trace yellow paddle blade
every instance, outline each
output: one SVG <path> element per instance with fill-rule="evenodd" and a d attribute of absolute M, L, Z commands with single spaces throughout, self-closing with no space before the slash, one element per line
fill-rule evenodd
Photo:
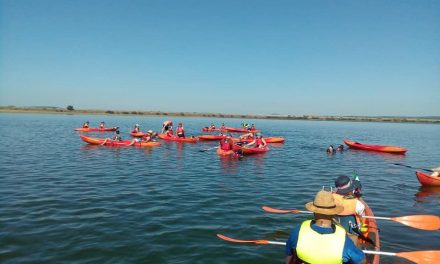
<path fill-rule="evenodd" d="M 435 215 L 409 215 L 411 216 L 394 217 L 390 219 L 397 222 L 398 222 L 411 227 L 426 230 L 439 230 L 440 228 L 440 217 Z"/>
<path fill-rule="evenodd" d="M 410 252 L 402 252 L 396 253 L 396 256 L 407 259 L 414 262 L 419 264 L 430 263 L 430 264 L 435 263 L 440 263 L 440 251 L 414 251 Z"/>

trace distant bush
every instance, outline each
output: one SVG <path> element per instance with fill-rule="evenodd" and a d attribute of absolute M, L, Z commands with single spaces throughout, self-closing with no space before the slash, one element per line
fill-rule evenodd
<path fill-rule="evenodd" d="M 137 113 L 139 112 L 133 111 L 130 113 L 134 115 L 139 114 Z"/>
<path fill-rule="evenodd" d="M 109 110 L 104 113 L 108 114 L 114 114 L 114 111 Z"/>
<path fill-rule="evenodd" d="M 131 114 L 129 112 L 125 111 L 123 111 L 122 114 L 127 114 L 125 115 Z"/>
<path fill-rule="evenodd" d="M 72 105 L 68 105 L 67 108 L 67 110 L 72 111 L 74 110 L 74 107 Z"/>

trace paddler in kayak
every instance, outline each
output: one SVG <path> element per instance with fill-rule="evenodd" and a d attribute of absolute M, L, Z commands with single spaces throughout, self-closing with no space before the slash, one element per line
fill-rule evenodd
<path fill-rule="evenodd" d="M 173 137 L 174 136 L 173 131 L 172 129 L 168 129 L 165 134 L 166 134 L 167 137 Z"/>
<path fill-rule="evenodd" d="M 179 123 L 177 128 L 176 129 L 176 133 L 179 138 L 185 138 L 185 130 L 184 132 L 183 124 L 181 123 Z"/>
<path fill-rule="evenodd" d="M 351 238 L 355 241 L 357 241 L 357 237 L 362 234 L 360 231 L 362 227 L 362 218 L 365 214 L 365 205 L 359 200 L 360 194 L 360 190 L 362 186 L 359 180 L 353 179 L 347 176 L 343 175 L 338 177 L 335 181 L 335 189 L 333 193 L 333 196 L 337 205 L 343 206 L 344 210 L 337 215 L 336 219 L 345 229 L 349 234 L 356 236 Z"/>
<path fill-rule="evenodd" d="M 150 141 L 156 141 L 157 136 L 158 136 L 157 132 L 153 132 L 152 130 L 149 130 L 146 132 L 146 136 L 145 134 L 143 138 L 142 136 L 142 140 L 147 142 Z M 146 139 L 149 138 L 149 140 Z"/>
<path fill-rule="evenodd" d="M 161 133 L 163 134 L 167 132 L 168 130 L 172 129 L 173 122 L 168 120 L 169 121 L 165 121 L 163 124 Z"/>
<path fill-rule="evenodd" d="M 220 143 L 220 149 L 225 150 L 223 151 L 228 151 L 233 149 L 233 142 L 231 137 L 230 136 L 226 136 L 228 137 L 225 137 L 221 139 L 219 145 Z"/>
<path fill-rule="evenodd" d="M 100 129 L 104 129 L 105 127 L 105 122 L 101 121 L 103 122 L 100 122 L 99 127 Z"/>
<path fill-rule="evenodd" d="M 430 169 L 434 172 L 430 175 L 432 176 L 439 177 L 440 175 L 440 167 L 435 167 L 437 168 L 432 168 Z"/>
<path fill-rule="evenodd" d="M 89 128 L 89 121 L 86 121 L 85 124 L 84 122 L 82 127 L 85 128 Z"/>
<path fill-rule="evenodd" d="M 253 146 L 257 148 L 265 148 L 267 145 L 266 141 L 264 139 L 261 134 L 262 133 L 257 133 L 255 139 L 249 143 L 244 146 L 247 147 Z"/>
<path fill-rule="evenodd" d="M 254 137 L 254 133 L 250 132 L 248 133 L 243 134 L 238 138 L 243 139 L 253 139 Z"/>
<path fill-rule="evenodd" d="M 106 144 L 108 140 L 121 141 L 122 141 L 122 136 L 120 135 L 120 131 L 117 129 L 115 132 L 115 134 L 113 138 L 106 138 L 101 144 L 101 145 L 105 145 Z"/>
<path fill-rule="evenodd" d="M 139 124 L 135 124 L 134 129 L 133 127 L 133 132 L 136 133 L 140 132 L 140 125 Z"/>
<path fill-rule="evenodd" d="M 306 220 L 294 228 L 287 242 L 285 251 L 287 256 L 285 260 L 285 264 L 300 263 L 349 263 L 360 264 L 365 257 L 363 252 L 355 246 L 352 240 L 348 237 L 344 228 L 333 223 L 334 216 L 342 212 L 344 208 L 336 204 L 331 192 L 325 191 L 319 191 L 316 195 L 314 201 L 306 204 L 305 207 L 310 211 L 314 213 L 314 220 Z"/>
<path fill-rule="evenodd" d="M 153 132 L 154 131 L 150 130 L 148 131 L 141 137 L 141 141 L 144 142 L 148 142 L 152 141 Z"/>

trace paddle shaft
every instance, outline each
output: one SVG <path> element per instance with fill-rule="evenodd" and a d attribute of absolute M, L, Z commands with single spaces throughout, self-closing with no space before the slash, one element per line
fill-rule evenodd
<path fill-rule="evenodd" d="M 389 217 L 367 216 L 362 216 L 363 218 L 367 218 L 385 220 L 389 220 L 393 221 L 415 228 L 425 230 L 440 230 L 440 217 L 435 215 L 408 215 L 410 216 L 393 217 Z M 293 213 L 293 214 L 300 213 L 312 213 L 312 212 L 296 210 L 296 209 L 285 210 L 281 209 L 277 209 L 266 206 L 262 206 L 262 209 L 267 212 L 280 214 Z"/>
<path fill-rule="evenodd" d="M 385 220 L 393 220 L 393 218 L 387 217 L 383 217 L 369 216 L 362 216 L 362 218 L 376 219 Z"/>
<path fill-rule="evenodd" d="M 214 149 L 219 148 L 219 146 L 215 147 L 209 148 L 207 149 L 203 149 L 199 151 L 203 152 Z"/>
<path fill-rule="evenodd" d="M 410 168 L 419 169 L 430 172 L 434 172 L 433 170 L 425 168 L 415 167 L 403 164 L 397 163 L 392 163 L 395 165 L 402 166 Z"/>
<path fill-rule="evenodd" d="M 235 241 L 230 240 L 226 240 L 230 242 L 246 243 L 265 244 L 280 245 L 285 246 L 286 244 L 286 242 L 275 241 L 265 240 L 242 240 L 244 241 L 239 240 Z M 377 251 L 367 250 L 361 250 L 366 254 L 376 254 L 381 255 L 396 256 L 396 253 L 388 252 Z"/>

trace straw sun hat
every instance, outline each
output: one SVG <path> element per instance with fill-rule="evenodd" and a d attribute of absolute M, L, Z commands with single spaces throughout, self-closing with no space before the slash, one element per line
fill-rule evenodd
<path fill-rule="evenodd" d="M 317 193 L 313 202 L 309 202 L 304 206 L 310 211 L 318 214 L 329 215 L 336 215 L 342 212 L 343 210 L 343 206 L 336 205 L 335 201 L 331 192 L 325 191 L 322 190 Z"/>

